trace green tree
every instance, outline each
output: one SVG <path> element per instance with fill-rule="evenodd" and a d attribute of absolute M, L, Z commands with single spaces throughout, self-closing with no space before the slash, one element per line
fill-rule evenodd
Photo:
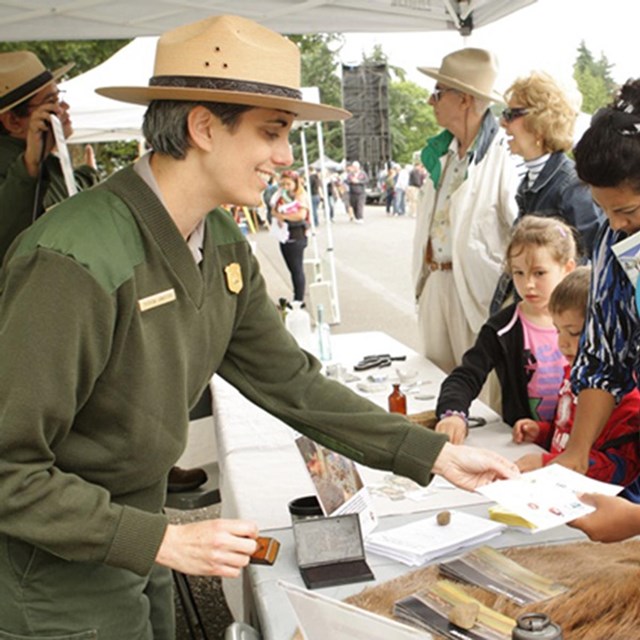
<path fill-rule="evenodd" d="M 56 69 L 70 62 L 74 62 L 76 66 L 68 73 L 69 77 L 74 77 L 96 66 L 105 60 L 130 41 L 126 40 L 89 40 L 83 41 L 67 40 L 65 41 L 33 41 L 11 42 L 0 42 L 0 52 L 4 52 L 20 50 L 29 50 L 36 54 L 47 68 Z"/>
<path fill-rule="evenodd" d="M 339 34 L 306 34 L 288 36 L 291 40 L 297 44 L 301 53 L 301 83 L 303 87 L 318 87 L 321 102 L 338 107 L 342 106 L 341 82 L 337 72 L 339 65 L 337 55 L 343 43 L 343 37 Z M 343 145 L 342 124 L 337 122 L 323 124 L 323 138 L 325 154 L 338 161 L 343 158 Z M 305 135 L 308 159 L 312 162 L 319 157 L 316 126 L 305 128 Z M 294 132 L 291 137 L 294 157 L 297 164 L 302 163 L 302 155 L 299 134 Z"/>
<path fill-rule="evenodd" d="M 611 71 L 614 65 L 609 62 L 605 55 L 601 53 L 599 60 L 595 59 L 592 53 L 587 47 L 583 40 L 577 49 L 578 55 L 574 67 L 574 77 L 582 96 L 582 110 L 587 113 L 593 113 L 610 102 L 616 88 L 616 84 L 611 75 Z"/>
<path fill-rule="evenodd" d="M 36 54 L 47 68 L 54 70 L 61 67 L 70 62 L 74 62 L 75 66 L 69 71 L 68 76 L 73 77 L 89 70 L 104 61 L 129 42 L 128 40 L 115 40 L 87 40 L 5 42 L 0 42 L 0 52 L 6 52 L 20 50 L 29 50 Z M 123 142 L 96 143 L 94 147 L 99 168 L 103 175 L 107 175 L 129 163 L 136 158 L 138 151 L 137 143 L 133 141 Z M 70 150 L 74 163 L 81 163 L 83 154 L 83 145 L 70 145 Z M 73 120 L 73 104 L 70 104 L 71 116 Z"/>
<path fill-rule="evenodd" d="M 389 117 L 394 161 L 402 164 L 412 162 L 414 153 L 422 149 L 429 137 L 435 135 L 439 129 L 432 109 L 427 103 L 430 92 L 414 83 L 405 79 L 391 82 L 390 91 L 390 112 Z"/>

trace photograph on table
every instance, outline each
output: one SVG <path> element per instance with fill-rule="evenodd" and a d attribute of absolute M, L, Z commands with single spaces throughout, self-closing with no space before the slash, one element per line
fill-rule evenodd
<path fill-rule="evenodd" d="M 360 525 L 365 537 L 377 526 L 377 517 L 374 511 L 371 497 L 363 482 L 359 472 L 353 461 L 320 445 L 304 436 L 298 436 L 295 441 L 315 487 L 317 496 L 325 516 L 358 513 L 360 517 Z"/>

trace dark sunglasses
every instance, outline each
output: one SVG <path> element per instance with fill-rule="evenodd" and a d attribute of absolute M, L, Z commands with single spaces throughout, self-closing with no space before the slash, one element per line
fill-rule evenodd
<path fill-rule="evenodd" d="M 444 88 L 439 87 L 435 87 L 431 95 L 433 98 L 434 102 L 439 102 L 443 94 L 450 92 L 457 92 L 456 89 L 446 87 Z"/>
<path fill-rule="evenodd" d="M 528 114 L 529 112 L 527 108 L 507 108 L 502 111 L 501 116 L 505 122 L 509 123 L 515 120 Z"/>

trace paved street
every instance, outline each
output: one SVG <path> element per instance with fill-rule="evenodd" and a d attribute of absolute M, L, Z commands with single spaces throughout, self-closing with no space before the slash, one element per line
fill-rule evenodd
<path fill-rule="evenodd" d="M 417 331 L 410 272 L 412 241 L 416 219 L 405 216 L 399 217 L 387 216 L 383 206 L 366 206 L 364 225 L 360 225 L 350 222 L 346 215 L 338 216 L 332 226 L 341 322 L 331 328 L 334 334 L 369 330 L 382 330 L 415 349 L 418 345 Z M 277 240 L 264 230 L 250 236 L 257 244 L 257 256 L 267 282 L 268 291 L 273 299 L 292 297 L 290 277 L 279 249 Z M 327 236 L 326 224 L 322 218 L 316 234 L 320 257 L 326 256 Z M 310 236 L 305 258 L 314 258 L 313 238 Z"/>

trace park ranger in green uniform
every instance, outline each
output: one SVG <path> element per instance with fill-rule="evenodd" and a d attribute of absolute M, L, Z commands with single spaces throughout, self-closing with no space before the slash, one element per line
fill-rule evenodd
<path fill-rule="evenodd" d="M 216 208 L 225 203 L 256 205 L 273 172 L 293 162 L 287 136 L 294 120 L 328 120 L 348 117 L 341 109 L 301 101 L 298 47 L 279 35 L 246 19 L 223 16 L 175 29 L 158 40 L 154 76 L 147 87 L 113 87 L 99 91 L 110 97 L 148 105 L 143 130 L 153 152 L 92 190 L 78 194 L 35 222 L 11 248 L 0 281 L 0 637 L 15 638 L 171 639 L 174 634 L 170 568 L 191 574 L 237 577 L 256 548 L 257 526 L 251 521 L 218 519 L 180 525 L 169 524 L 163 512 L 167 473 L 185 447 L 189 410 L 216 371 L 255 403 L 317 441 L 364 464 L 393 471 L 427 484 L 435 471 L 466 488 L 518 473 L 512 464 L 489 452 L 449 444 L 445 438 L 383 410 L 322 375 L 319 362 L 296 346 L 270 300 L 251 249 L 227 212 Z"/>
<path fill-rule="evenodd" d="M 69 109 L 57 86 L 57 80 L 73 67 L 73 62 L 50 72 L 32 51 L 0 52 L 0 263 L 14 238 L 45 211 L 69 196 L 64 180 L 60 162 L 54 151 L 54 140 L 48 123 L 52 114 L 60 119 L 65 137 L 69 138 L 73 132 Z M 74 170 L 74 179 L 78 190 L 89 188 L 99 180 L 92 148 L 87 146 L 84 153 L 85 163 Z"/>

